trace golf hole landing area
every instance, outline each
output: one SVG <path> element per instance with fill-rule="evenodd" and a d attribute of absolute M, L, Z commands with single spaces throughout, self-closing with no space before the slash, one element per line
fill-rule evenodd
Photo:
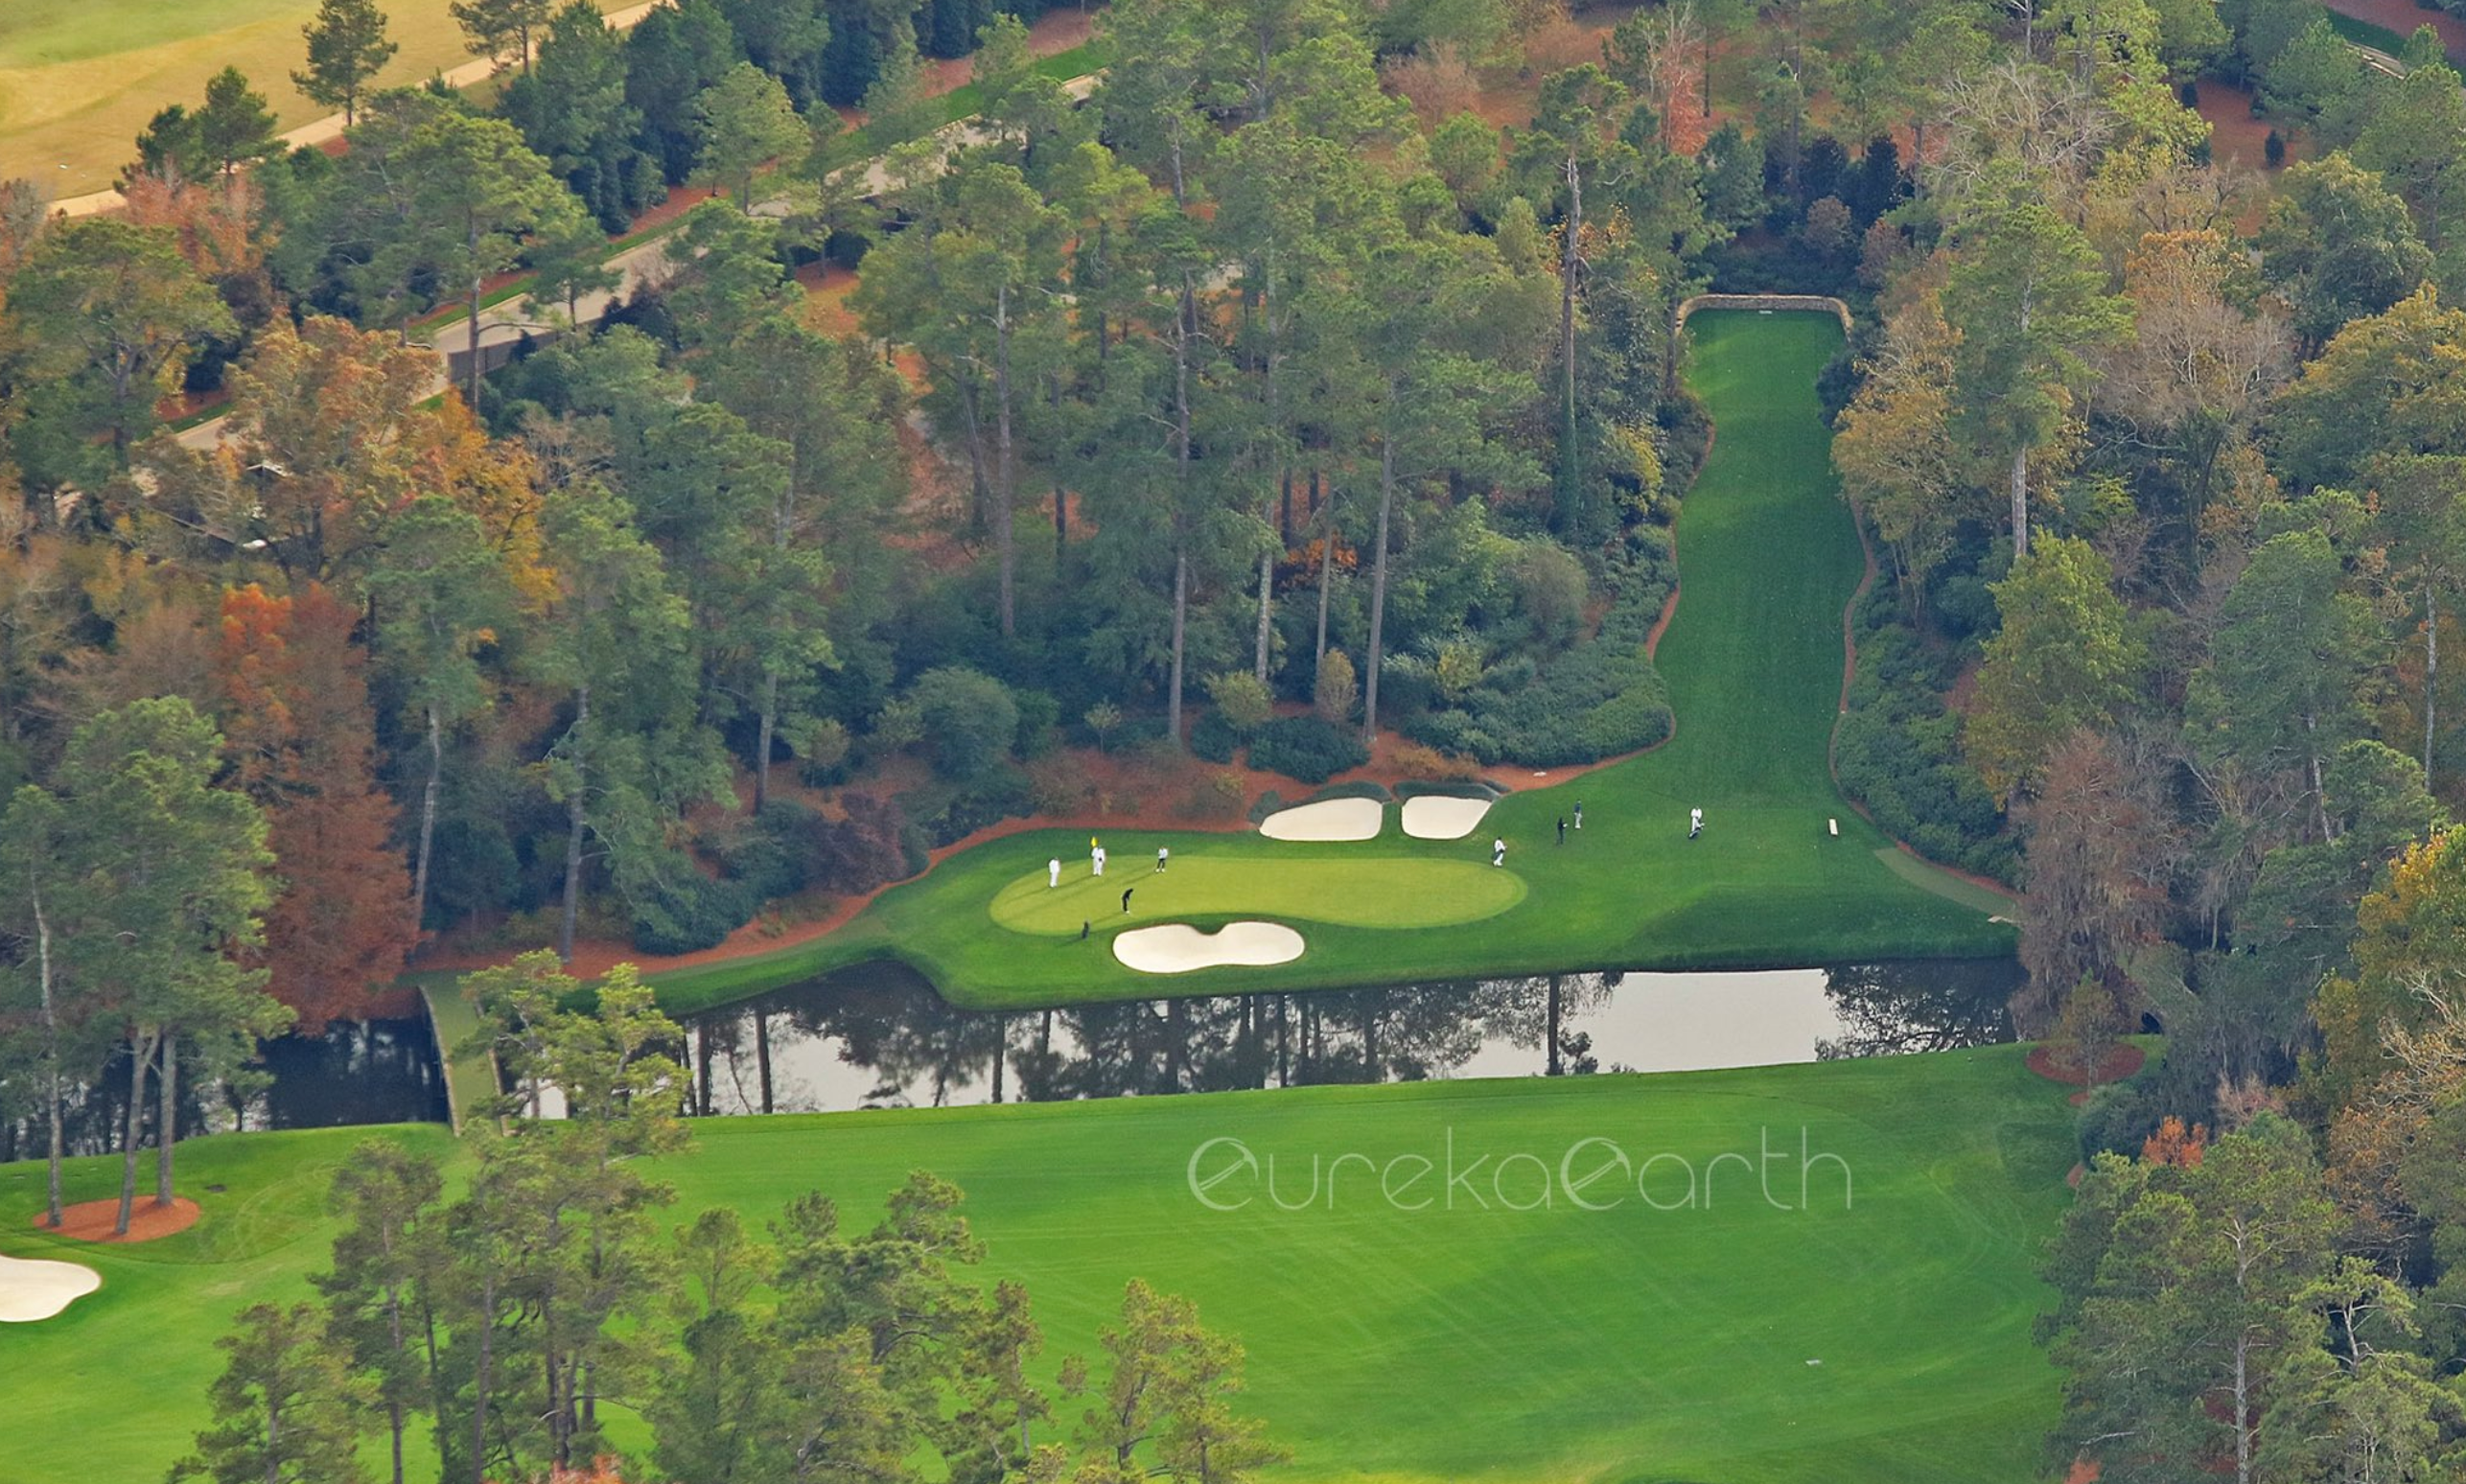
<path fill-rule="evenodd" d="M 76 1300 L 97 1290 L 103 1280 L 95 1270 L 74 1263 L 0 1257 L 0 1324 L 35 1322 L 55 1317 Z"/>
<path fill-rule="evenodd" d="M 1083 861 L 1065 869 L 1060 886 L 1051 888 L 1041 865 L 1001 889 L 989 906 L 995 923 L 1018 933 L 1076 939 L 1084 923 L 1105 928 L 1249 915 L 1367 928 L 1417 928 L 1473 921 L 1501 914 L 1524 899 L 1526 884 L 1513 871 L 1481 861 L 1411 858 L 1336 858 L 1316 860 L 1176 853 L 1164 873 L 1138 864 L 1094 878 Z M 1122 896 L 1127 889 L 1131 894 L 1127 913 Z"/>
<path fill-rule="evenodd" d="M 1258 829 L 1264 837 L 1283 841 L 1325 843 L 1368 841 L 1377 837 L 1383 828 L 1384 805 L 1380 800 L 1361 798 L 1328 800 L 1277 811 L 1263 820 Z"/>
<path fill-rule="evenodd" d="M 1493 805 L 1490 799 L 1439 796 L 1420 796 L 1405 800 L 1401 810 L 1402 828 L 1407 836 L 1419 839 L 1445 840 L 1465 838 L 1476 829 Z"/>
<path fill-rule="evenodd" d="M 1145 973 L 1169 974 L 1220 966 L 1266 966 L 1289 962 L 1300 957 L 1305 946 L 1302 935 L 1286 925 L 1261 921 L 1236 921 L 1212 933 L 1175 922 L 1119 933 L 1112 944 L 1115 957 L 1128 967 Z"/>

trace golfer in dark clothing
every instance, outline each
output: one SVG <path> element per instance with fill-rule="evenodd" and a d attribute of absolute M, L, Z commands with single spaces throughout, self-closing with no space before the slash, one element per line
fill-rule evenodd
<path fill-rule="evenodd" d="M 1562 846 L 1566 842 L 1568 827 L 1568 822 L 1564 817 L 1560 817 L 1557 822 L 1557 843 Z"/>
<path fill-rule="evenodd" d="M 1089 938 L 1092 925 L 1089 921 L 1083 920 L 1082 934 L 1080 935 L 1081 940 L 1084 941 Z"/>
<path fill-rule="evenodd" d="M 1130 910 L 1130 902 L 1133 889 L 1126 889 L 1122 896 L 1122 910 L 1127 915 Z"/>

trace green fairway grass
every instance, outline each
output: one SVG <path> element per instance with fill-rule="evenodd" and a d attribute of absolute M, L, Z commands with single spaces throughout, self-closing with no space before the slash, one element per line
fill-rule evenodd
<path fill-rule="evenodd" d="M 1746 1071 L 1430 1083 L 961 1109 L 704 1120 L 695 1148 L 658 1171 L 682 1197 L 666 1215 L 680 1223 L 701 1208 L 728 1203 L 757 1228 L 789 1195 L 819 1187 L 841 1200 L 853 1224 L 914 1168 L 961 1183 L 989 1280 L 1027 1285 L 1051 1342 L 1041 1363 L 1049 1377 L 1063 1355 L 1091 1351 L 1133 1276 L 1190 1297 L 1248 1349 L 1249 1389 L 1242 1404 L 1294 1452 L 1291 1480 L 1717 1480 L 1720 1484 L 1984 1484 L 2036 1477 L 2038 1439 L 2057 1412 L 2053 1373 L 2028 1340 L 2043 1294 L 2031 1271 L 2073 1157 L 2063 1089 L 2027 1074 L 2019 1047 Z M 252 1300 L 309 1297 L 306 1274 L 326 1261 L 320 1199 L 334 1162 L 365 1131 L 339 1130 L 198 1140 L 182 1153 L 207 1217 L 188 1235 L 135 1249 L 67 1246 L 25 1225 L 40 1203 L 39 1165 L 0 1166 L 0 1252 L 70 1257 L 102 1269 L 106 1286 L 58 1321 L 0 1328 L 0 1484 L 158 1478 L 202 1419 L 213 1349 L 231 1313 Z M 1633 1164 L 1663 1153 L 1708 1171 L 1713 1157 L 1782 1147 L 1774 1207 L 1735 1161 L 1710 1171 L 1710 1208 L 1649 1210 L 1616 1177 L 1584 1193 L 1617 1208 L 1511 1211 L 1584 1139 L 1613 1140 Z M 1188 1188 L 1193 1154 L 1211 1139 L 1275 1160 L 1282 1208 L 1240 1179 L 1213 1187 L 1212 1212 Z M 1444 1160 L 1452 1139 L 1460 1182 L 1449 1210 L 1443 1171 L 1382 1198 L 1379 1173 Z M 1680 1164 L 1660 1162 L 1646 1189 L 1673 1205 L 1684 1186 Z M 116 1166 L 79 1161 L 77 1194 L 112 1188 Z M 1818 1162 L 1801 1206 L 1801 1130 Z M 1596 1144 L 1576 1151 L 1579 1174 L 1608 1158 Z M 1236 1160 L 1221 1143 L 1204 1155 L 1207 1173 Z M 386 1135 L 444 1143 L 441 1128 Z"/>
<path fill-rule="evenodd" d="M 1678 723 L 1665 746 L 1557 787 L 1509 794 L 1470 839 L 1346 845 L 1269 841 L 1254 833 L 1108 832 L 1106 843 L 1141 889 L 1129 923 L 1170 916 L 1204 928 L 1247 916 L 1307 923 L 1303 957 L 1271 969 L 1221 967 L 1173 977 L 1176 994 L 1324 987 L 1496 973 L 1811 964 L 1870 959 L 1996 955 L 2013 946 L 2002 899 L 1886 848 L 1891 842 L 1849 808 L 1830 779 L 1826 758 L 1842 689 L 1842 613 L 1864 570 L 1855 526 L 1834 488 L 1814 379 L 1842 342 L 1831 315 L 1706 313 L 1692 317 L 1688 379 L 1712 412 L 1717 441 L 1677 525 L 1683 594 L 1658 653 Z M 897 957 L 924 973 L 952 1000 L 975 1007 L 1026 1007 L 1157 994 L 1167 982 L 1119 965 L 1102 938 L 1126 920 L 1092 891 L 1019 923 L 1051 935 L 1091 920 L 1103 930 L 1093 942 L 1006 930 L 1005 907 L 1042 891 L 1045 860 L 1083 861 L 1084 830 L 1017 833 L 961 853 L 891 892 L 839 931 L 781 952 L 656 976 L 663 1004 L 680 1012 L 717 1004 L 871 958 Z M 1503 836 L 1524 897 L 1487 916 L 1411 901 L 1424 887 L 1397 873 L 1410 861 L 1487 868 L 1492 837 Z M 1162 844 L 1193 880 L 1151 898 L 1139 863 Z M 1327 893 L 1279 886 L 1283 870 L 1337 862 Z M 1363 916 L 1373 895 L 1394 898 L 1396 927 L 1371 925 Z M 1556 845 L 1555 821 L 1583 801 L 1586 828 Z M 1704 837 L 1687 840 L 1687 810 L 1707 812 Z"/>
<path fill-rule="evenodd" d="M 1366 846 L 1354 845 L 1344 854 L 1296 860 L 1212 854 L 1198 843 L 1174 857 L 1169 871 L 1156 873 L 1135 859 L 1107 877 L 1093 877 L 1082 863 L 1067 866 L 1061 886 L 1052 889 L 1041 867 L 1004 887 L 991 900 L 992 921 L 1016 932 L 1075 938 L 1082 921 L 1097 920 L 1115 928 L 1221 911 L 1224 903 L 1239 902 L 1244 911 L 1309 921 L 1391 929 L 1468 922 L 1505 912 L 1526 893 L 1518 875 L 1482 863 L 1360 854 Z M 1123 890 L 1134 890 L 1130 913 L 1120 910 Z"/>
<path fill-rule="evenodd" d="M 226 65 L 237 65 L 268 99 L 282 128 L 291 128 L 335 111 L 299 96 L 289 76 L 306 65 L 301 28 L 316 14 L 317 0 L 0 0 L 0 177 L 27 175 L 59 198 L 105 189 L 135 153 L 133 140 L 158 108 L 174 102 L 197 107 L 208 79 Z M 390 35 L 402 47 L 381 75 L 380 85 L 410 84 L 472 59 L 444 0 L 399 0 L 386 6 Z M 595 0 L 603 12 L 622 9 L 633 0 Z"/>

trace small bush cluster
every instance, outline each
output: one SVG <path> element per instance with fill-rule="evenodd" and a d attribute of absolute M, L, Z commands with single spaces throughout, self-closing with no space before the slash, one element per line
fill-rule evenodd
<path fill-rule="evenodd" d="M 1471 757 L 1485 765 L 1508 761 L 1541 768 L 1590 762 L 1653 746 L 1670 735 L 1672 720 L 1664 684 L 1645 654 L 1645 642 L 1669 590 L 1657 567 L 1620 594 L 1594 638 L 1540 664 L 1522 659 L 1495 666 L 1462 703 L 1416 717 L 1404 728 L 1407 737 L 1429 748 Z"/>
<path fill-rule="evenodd" d="M 1250 766 L 1313 784 L 1322 783 L 1335 775 L 1367 763 L 1369 751 L 1356 731 L 1313 715 L 1281 718 L 1263 728 L 1249 748 Z"/>
<path fill-rule="evenodd" d="M 1017 767 L 1002 766 L 960 783 L 937 782 L 899 797 L 901 807 L 931 847 L 942 847 L 1003 820 L 1030 816 L 1035 812 L 1036 788 L 1028 774 Z"/>
<path fill-rule="evenodd" d="M 1930 859 L 2010 883 L 2017 882 L 2018 847 L 2004 830 L 2004 812 L 1963 756 L 1960 744 L 1961 716 L 1944 708 L 1941 698 L 1953 683 L 1960 650 L 1929 648 L 1910 628 L 1893 619 L 1891 601 L 1880 594 L 1864 605 L 1860 617 L 1857 672 L 1836 738 L 1834 763 L 1842 787 L 1867 806 L 1879 825 Z"/>

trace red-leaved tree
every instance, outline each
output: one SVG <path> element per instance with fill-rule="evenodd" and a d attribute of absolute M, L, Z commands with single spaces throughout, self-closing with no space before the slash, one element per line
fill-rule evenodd
<path fill-rule="evenodd" d="M 223 593 L 219 670 L 228 709 L 222 728 L 240 784 L 266 810 L 282 890 L 266 919 L 265 965 L 270 970 L 269 992 L 297 1012 L 296 1030 L 314 1035 L 333 1021 L 364 1017 L 417 940 L 406 864 L 389 840 L 397 807 L 372 778 L 373 729 L 364 675 L 365 652 L 352 640 L 353 613 L 316 584 L 293 597 L 274 596 L 254 584 Z"/>

